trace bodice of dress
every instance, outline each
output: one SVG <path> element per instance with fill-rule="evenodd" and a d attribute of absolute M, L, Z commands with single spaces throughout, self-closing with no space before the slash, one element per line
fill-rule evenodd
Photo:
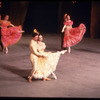
<path fill-rule="evenodd" d="M 37 48 L 38 46 L 38 51 L 40 52 L 44 52 L 44 51 L 46 47 L 45 43 L 43 42 L 39 42 Z"/>
<path fill-rule="evenodd" d="M 68 27 L 72 26 L 73 25 L 73 21 L 72 20 L 70 21 L 65 21 L 62 23 Z"/>
<path fill-rule="evenodd" d="M 1 23 L 2 27 L 6 27 L 10 25 L 12 23 L 9 21 L 5 23 L 4 21 L 1 21 Z"/>

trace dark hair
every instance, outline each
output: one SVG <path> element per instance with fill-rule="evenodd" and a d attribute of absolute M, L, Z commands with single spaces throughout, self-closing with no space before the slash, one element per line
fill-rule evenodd
<path fill-rule="evenodd" d="M 36 33 L 32 33 L 32 37 L 34 37 L 39 34 Z"/>
<path fill-rule="evenodd" d="M 8 16 L 9 18 L 9 15 L 5 15 L 4 17 Z"/>
<path fill-rule="evenodd" d="M 43 34 L 39 34 L 39 36 L 41 35 Z"/>

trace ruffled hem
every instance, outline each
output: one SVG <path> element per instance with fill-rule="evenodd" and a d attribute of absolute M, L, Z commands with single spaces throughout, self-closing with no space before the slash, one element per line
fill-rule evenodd
<path fill-rule="evenodd" d="M 56 69 L 57 64 L 60 57 L 60 53 L 58 52 L 54 53 L 48 52 L 50 53 L 46 52 L 42 53 L 47 56 L 49 57 L 46 59 L 45 59 L 41 57 L 37 58 L 36 70 L 35 71 L 33 75 L 34 78 L 39 79 L 46 77 L 48 77 L 51 73 L 52 75 L 52 71 L 53 73 Z"/>
<path fill-rule="evenodd" d="M 7 31 L 8 32 L 3 34 L 2 32 L 2 35 L 1 40 L 2 38 L 3 46 L 4 48 L 17 43 L 21 38 L 22 37 L 22 33 L 17 31 L 21 31 L 22 30 L 21 26 L 14 26 L 16 27 L 11 27 L 7 28 Z M 6 31 L 5 29 L 5 33 L 6 32 Z M 3 32 L 4 32 L 4 31 L 3 31 Z"/>
<path fill-rule="evenodd" d="M 86 30 L 86 28 L 84 24 L 80 24 L 79 27 L 77 27 L 69 29 L 66 28 L 65 31 L 64 38 L 63 42 L 64 40 L 63 47 L 70 47 L 75 45 L 79 43 L 82 39 L 84 34 L 85 34 Z"/>

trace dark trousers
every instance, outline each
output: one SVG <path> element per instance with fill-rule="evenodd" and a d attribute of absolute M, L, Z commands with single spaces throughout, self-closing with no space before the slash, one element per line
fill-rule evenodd
<path fill-rule="evenodd" d="M 63 41 L 64 37 L 64 33 L 65 32 L 61 33 L 61 50 L 66 50 L 65 46 L 64 48 L 63 45 Z"/>
<path fill-rule="evenodd" d="M 3 46 L 1 38 L 1 27 L 0 30 L 0 44 L 3 51 Z"/>

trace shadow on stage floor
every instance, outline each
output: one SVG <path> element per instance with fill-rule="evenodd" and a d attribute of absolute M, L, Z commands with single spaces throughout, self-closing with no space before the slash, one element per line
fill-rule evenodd
<path fill-rule="evenodd" d="M 96 51 L 89 49 L 91 50 L 86 49 L 82 49 L 76 48 L 78 49 L 74 48 L 74 50 L 83 52 L 94 53 L 100 54 L 100 51 Z"/>

